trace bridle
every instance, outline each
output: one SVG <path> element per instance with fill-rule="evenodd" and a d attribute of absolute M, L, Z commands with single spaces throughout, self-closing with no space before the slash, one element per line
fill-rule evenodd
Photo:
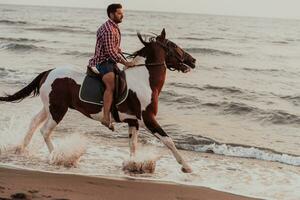
<path fill-rule="evenodd" d="M 183 51 L 183 55 L 181 55 L 176 51 L 173 49 L 178 47 L 177 46 L 177 45 L 167 39 L 164 40 L 164 42 L 162 42 L 153 37 L 154 38 L 150 38 L 151 43 L 152 42 L 155 42 L 161 46 L 166 52 L 166 56 L 174 56 L 179 62 L 179 64 L 184 64 L 184 59 L 186 55 L 186 52 Z M 156 63 L 152 63 L 138 64 L 134 66 L 160 66 L 164 65 L 165 66 L 171 71 L 180 70 L 173 67 L 171 67 L 172 63 L 166 63 L 165 61 L 163 62 Z M 131 58 L 135 57 L 135 55 L 124 52 L 122 52 L 123 54 L 128 55 L 127 58 Z"/>
<path fill-rule="evenodd" d="M 164 48 L 166 52 L 166 56 L 169 57 L 169 56 L 174 57 L 179 61 L 178 64 L 182 65 L 184 64 L 184 60 L 186 56 L 186 52 L 183 51 L 183 55 L 181 55 L 176 51 L 174 49 L 179 47 L 168 39 L 164 39 L 164 42 L 158 41 L 160 40 L 156 40 L 154 41 L 160 45 L 160 46 Z M 167 64 L 167 68 L 172 71 L 179 70 L 175 68 L 168 65 Z M 169 63 L 170 65 L 172 64 L 170 63 Z"/>

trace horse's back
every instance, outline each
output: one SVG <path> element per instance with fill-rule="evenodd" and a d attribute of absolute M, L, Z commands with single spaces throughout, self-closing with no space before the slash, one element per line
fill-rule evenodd
<path fill-rule="evenodd" d="M 77 85 L 81 85 L 85 76 L 85 73 L 71 67 L 60 67 L 58 68 L 54 68 L 47 76 L 47 77 L 42 85 L 41 84 L 40 92 L 43 102 L 48 101 L 49 96 L 52 91 L 53 91 L 55 87 L 56 89 L 58 88 L 57 84 L 62 85 L 66 87 L 67 83 L 73 82 L 77 84 Z M 63 89 L 60 85 L 60 90 Z"/>
<path fill-rule="evenodd" d="M 49 74 L 46 80 L 47 82 L 51 83 L 57 79 L 61 79 L 66 78 L 73 79 L 76 83 L 80 85 L 82 83 L 86 73 L 78 71 L 76 68 L 68 67 L 60 67 L 52 70 Z"/>

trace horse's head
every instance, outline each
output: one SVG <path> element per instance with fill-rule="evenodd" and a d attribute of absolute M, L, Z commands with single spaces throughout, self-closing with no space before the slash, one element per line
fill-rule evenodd
<path fill-rule="evenodd" d="M 138 36 L 140 40 L 146 47 L 150 45 L 154 48 L 159 48 L 163 50 L 165 56 L 164 61 L 166 62 L 167 68 L 173 71 L 177 70 L 182 72 L 184 73 L 189 72 L 191 68 L 195 68 L 196 59 L 194 58 L 180 47 L 173 42 L 167 39 L 166 38 L 166 34 L 165 29 L 163 29 L 160 35 L 157 36 L 150 39 L 151 42 L 149 43 L 144 41 L 140 34 L 138 34 Z"/>

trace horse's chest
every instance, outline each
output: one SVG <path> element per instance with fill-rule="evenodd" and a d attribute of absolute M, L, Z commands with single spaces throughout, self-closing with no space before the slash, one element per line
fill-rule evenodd
<path fill-rule="evenodd" d="M 151 104 L 152 95 L 152 91 L 150 85 L 149 78 L 150 76 L 148 70 L 144 67 L 140 67 L 139 69 L 134 71 L 134 73 L 126 73 L 127 81 L 128 88 L 135 94 L 140 104 L 141 110 L 141 111 L 145 110 L 148 105 Z"/>

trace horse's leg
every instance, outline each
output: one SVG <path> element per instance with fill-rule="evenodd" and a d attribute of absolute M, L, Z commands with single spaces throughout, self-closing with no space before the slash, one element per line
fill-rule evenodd
<path fill-rule="evenodd" d="M 45 109 L 43 108 L 39 113 L 35 115 L 31 121 L 29 128 L 25 136 L 21 145 L 16 149 L 16 153 L 20 153 L 24 151 L 24 150 L 28 145 L 30 142 L 35 131 L 40 124 L 46 119 L 47 115 Z"/>
<path fill-rule="evenodd" d="M 192 171 L 191 167 L 189 166 L 180 154 L 175 145 L 173 141 L 161 127 L 156 120 L 153 114 L 149 114 L 145 113 L 143 115 L 143 119 L 146 127 L 151 131 L 151 133 L 161 140 L 165 146 L 167 146 L 171 151 L 176 159 L 178 163 L 182 165 L 182 171 L 186 173 L 191 173 Z"/>
<path fill-rule="evenodd" d="M 53 151 L 54 147 L 51 141 L 51 138 L 50 137 L 53 130 L 57 125 L 57 123 L 53 120 L 51 116 L 49 116 L 47 120 L 41 129 L 42 130 L 40 130 L 46 144 L 50 153 Z"/>
<path fill-rule="evenodd" d="M 50 108 L 47 121 L 45 123 L 41 129 L 40 131 L 44 138 L 45 143 L 46 142 L 48 149 L 50 153 L 53 151 L 54 147 L 51 141 L 51 137 L 50 137 L 53 130 L 63 118 L 66 113 L 68 109 L 69 108 L 63 105 L 58 106 L 50 104 Z"/>
<path fill-rule="evenodd" d="M 137 145 L 138 141 L 138 131 L 136 127 L 137 126 L 130 126 L 128 130 L 129 134 L 129 143 L 130 153 L 130 157 L 133 158 L 136 154 Z"/>

